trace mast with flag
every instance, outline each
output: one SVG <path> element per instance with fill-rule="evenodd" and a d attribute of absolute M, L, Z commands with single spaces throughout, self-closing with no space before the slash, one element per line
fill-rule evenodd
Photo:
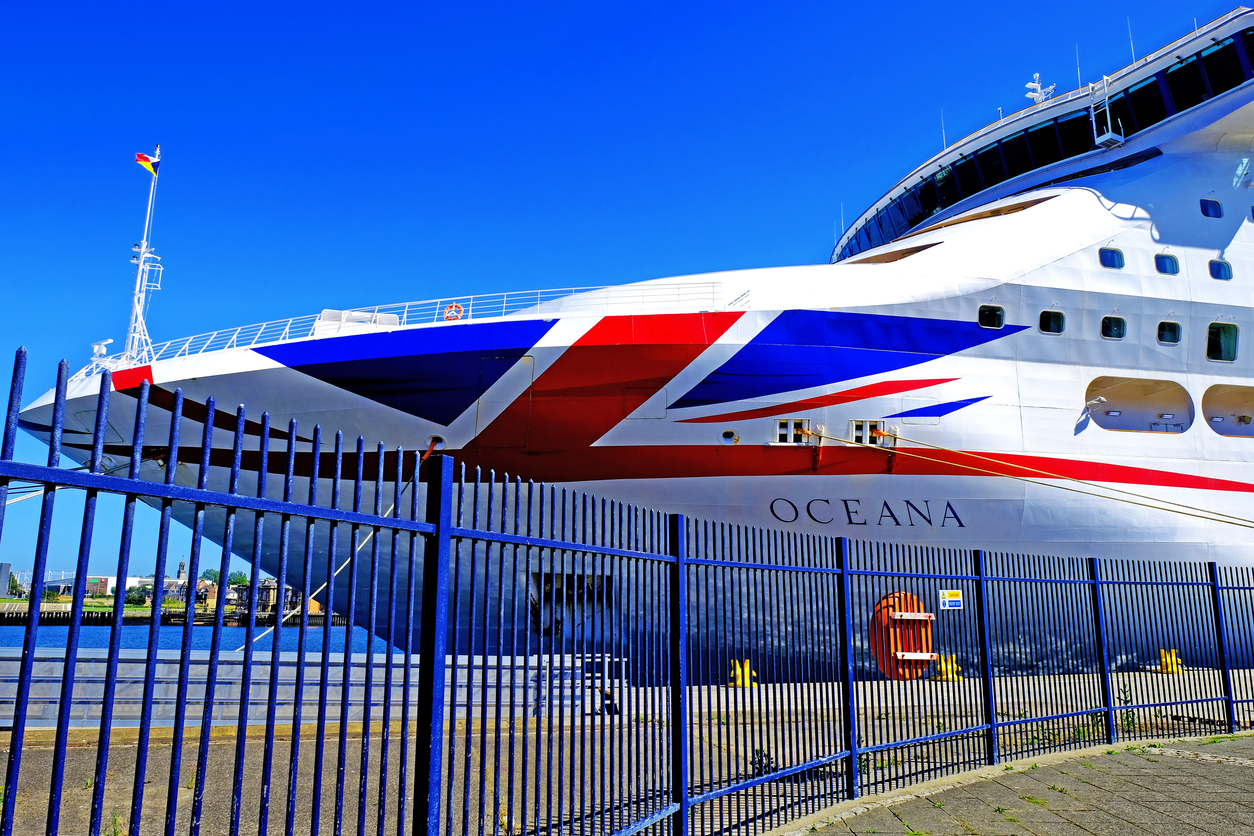
<path fill-rule="evenodd" d="M 135 364 L 149 363 L 153 360 L 152 343 L 145 322 L 149 291 L 159 290 L 162 270 L 159 257 L 154 254 L 150 241 L 160 158 L 160 145 L 152 156 L 137 152 L 135 161 L 152 174 L 143 236 L 140 242 L 132 247 L 135 254 L 130 260 L 137 266 L 136 280 L 130 322 L 123 355 L 124 361 Z"/>

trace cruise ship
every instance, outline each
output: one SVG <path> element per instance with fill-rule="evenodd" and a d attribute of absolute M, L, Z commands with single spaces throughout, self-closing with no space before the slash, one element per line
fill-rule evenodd
<path fill-rule="evenodd" d="M 113 372 L 110 424 L 127 427 L 141 381 L 151 382 L 150 439 L 164 439 L 161 420 L 181 387 L 188 405 L 178 482 L 195 484 L 203 406 L 211 395 L 220 407 L 214 445 L 230 451 L 235 403 L 248 405 L 247 443 L 257 449 L 260 413 L 268 411 L 278 440 L 294 418 L 302 444 L 317 426 L 412 451 L 438 451 L 468 465 L 712 520 L 892 542 L 1081 556 L 1254 563 L 1254 117 L 1254 13 L 1242 7 L 1090 85 L 1053 97 L 1036 86 L 1031 105 L 952 144 L 894 184 L 838 238 L 829 264 L 711 273 L 608 287 L 471 296 L 321 313 L 154 344 L 140 327 L 117 355 L 100 355 L 70 380 L 65 450 L 86 460 L 102 369 Z M 47 439 L 53 392 L 24 408 L 23 427 Z M 117 462 L 129 455 L 129 431 L 113 429 L 107 453 Z M 150 461 L 140 472 L 162 479 L 164 462 Z M 210 486 L 225 487 L 226 472 L 215 469 Z M 152 264 L 146 241 L 137 261 Z"/>

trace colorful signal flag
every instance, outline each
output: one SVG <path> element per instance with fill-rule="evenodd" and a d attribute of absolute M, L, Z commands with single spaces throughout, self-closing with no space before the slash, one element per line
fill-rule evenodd
<path fill-rule="evenodd" d="M 142 153 L 136 153 L 136 162 L 149 171 L 153 176 L 157 176 L 159 164 L 159 160 Z"/>

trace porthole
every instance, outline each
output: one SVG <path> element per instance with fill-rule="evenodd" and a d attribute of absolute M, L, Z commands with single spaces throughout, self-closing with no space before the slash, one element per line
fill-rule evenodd
<path fill-rule="evenodd" d="M 1158 273 L 1170 275 L 1177 275 L 1179 272 L 1179 263 L 1175 256 L 1164 254 L 1156 254 L 1154 257 L 1155 267 Z"/>
<path fill-rule="evenodd" d="M 729 428 L 723 430 L 720 435 L 720 444 L 727 446 L 733 446 L 737 444 L 739 440 L 739 437 L 734 429 Z"/>
<path fill-rule="evenodd" d="M 1223 260 L 1211 260 L 1209 263 L 1209 271 L 1212 278 L 1225 281 L 1231 280 L 1233 275 L 1231 264 Z"/>
<path fill-rule="evenodd" d="M 1001 306 L 987 305 L 983 305 L 979 307 L 977 320 L 980 327 L 992 329 L 1001 329 L 1004 325 L 1004 310 Z"/>
<path fill-rule="evenodd" d="M 1224 362 L 1232 362 L 1236 360 L 1238 343 L 1238 326 L 1232 323 L 1210 323 L 1208 330 L 1207 351 L 1207 359 Z"/>
<path fill-rule="evenodd" d="M 1209 218 L 1218 219 L 1223 217 L 1222 205 L 1219 201 L 1211 199 L 1200 199 L 1200 209 L 1203 216 Z"/>
<path fill-rule="evenodd" d="M 1111 248 L 1099 248 L 1099 260 L 1102 266 L 1109 269 L 1123 269 L 1125 262 L 1123 253 L 1119 250 Z"/>
<path fill-rule="evenodd" d="M 1039 320 L 1039 328 L 1042 333 L 1060 334 L 1064 331 L 1065 325 L 1065 314 L 1060 311 L 1049 310 L 1041 312 Z"/>
<path fill-rule="evenodd" d="M 1101 327 L 1101 336 L 1108 339 L 1116 340 L 1120 340 L 1124 338 L 1126 334 L 1126 319 L 1116 316 L 1107 316 L 1102 318 Z"/>
<path fill-rule="evenodd" d="M 1180 323 L 1168 321 L 1163 321 L 1158 324 L 1157 338 L 1160 343 L 1171 345 L 1180 343 L 1182 329 Z"/>

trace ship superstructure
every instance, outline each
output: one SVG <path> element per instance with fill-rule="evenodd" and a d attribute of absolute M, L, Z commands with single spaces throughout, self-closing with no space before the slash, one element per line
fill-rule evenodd
<path fill-rule="evenodd" d="M 153 345 L 146 356 L 99 357 L 71 380 L 65 449 L 85 459 L 101 369 L 113 371 L 112 423 L 123 426 L 141 381 L 149 380 L 157 412 L 182 388 L 188 404 L 249 404 L 252 418 L 267 410 L 276 429 L 296 419 L 300 444 L 316 425 L 408 450 L 444 452 L 462 462 L 707 518 L 892 541 L 1113 557 L 1252 561 L 1254 477 L 1254 190 L 1254 11 L 1239 9 L 1087 88 L 1049 98 L 957 142 L 898 182 L 842 235 L 828 264 L 715 273 L 614 287 L 454 298 L 310 316 Z M 46 436 L 51 392 L 23 412 L 26 429 Z M 189 408 L 183 439 L 199 439 L 198 413 Z M 124 460 L 130 447 L 120 435 L 107 454 Z M 213 443 L 230 448 L 231 415 Z M 159 416 L 149 415 L 150 432 L 161 433 Z M 156 479 L 164 462 L 144 464 Z"/>

